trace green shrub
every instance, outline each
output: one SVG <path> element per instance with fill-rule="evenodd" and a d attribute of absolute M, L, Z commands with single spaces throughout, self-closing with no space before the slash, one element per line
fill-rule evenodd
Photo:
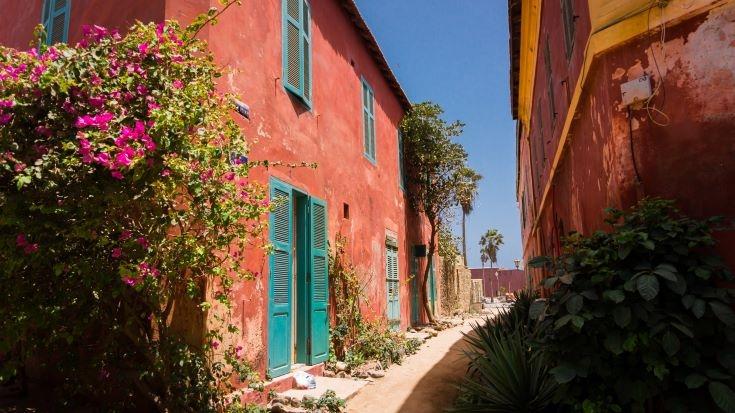
<path fill-rule="evenodd" d="M 732 291 L 721 283 L 732 278 L 719 259 L 706 252 L 715 244 L 711 234 L 716 220 L 698 221 L 682 216 L 669 200 L 644 200 L 629 212 L 610 210 L 608 222 L 613 229 L 608 233 L 599 232 L 589 237 L 573 235 L 567 239 L 563 254 L 555 260 L 537 259 L 533 264 L 549 266 L 550 275 L 545 281 L 545 287 L 555 289 L 548 301 L 540 300 L 532 305 L 531 316 L 540 320 L 537 333 L 537 345 L 553 363 L 551 372 L 562 386 L 560 401 L 585 412 L 641 412 L 646 411 L 691 412 L 735 411 L 735 329 L 735 314 L 732 309 Z"/>

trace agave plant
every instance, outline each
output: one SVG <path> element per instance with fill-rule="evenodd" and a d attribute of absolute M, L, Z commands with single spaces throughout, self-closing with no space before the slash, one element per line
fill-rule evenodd
<path fill-rule="evenodd" d="M 540 352 L 530 347 L 526 340 L 531 327 L 528 315 L 529 306 L 535 297 L 529 293 L 523 293 L 512 308 L 483 324 L 475 324 L 471 333 L 465 336 L 470 348 L 464 352 L 470 361 L 467 374 L 459 384 L 460 396 L 451 411 L 458 412 L 502 412 L 506 413 L 521 412 L 548 412 L 552 407 L 552 401 L 558 386 L 549 372 L 548 364 Z"/>

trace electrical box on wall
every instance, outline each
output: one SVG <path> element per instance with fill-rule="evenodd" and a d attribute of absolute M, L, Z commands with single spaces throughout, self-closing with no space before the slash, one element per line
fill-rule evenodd
<path fill-rule="evenodd" d="M 623 106 L 629 106 L 644 102 L 651 97 L 652 93 L 651 81 L 649 75 L 645 75 L 638 78 L 634 79 L 622 84 L 621 87 L 622 102 Z"/>

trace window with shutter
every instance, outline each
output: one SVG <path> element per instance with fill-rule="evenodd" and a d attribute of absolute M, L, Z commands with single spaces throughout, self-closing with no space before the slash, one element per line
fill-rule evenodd
<path fill-rule="evenodd" d="M 309 108 L 312 102 L 311 55 L 310 18 L 310 4 L 305 0 L 283 0 L 283 82 L 286 89 L 301 99 Z"/>
<path fill-rule="evenodd" d="M 375 127 L 374 104 L 374 95 L 372 90 L 363 77 L 362 82 L 362 95 L 363 117 L 364 147 L 364 155 L 375 164 L 376 159 Z"/>
<path fill-rule="evenodd" d="M 68 42 L 68 36 L 69 20 L 70 16 L 71 0 L 47 0 L 44 2 L 43 19 L 42 19 L 46 32 L 46 43 L 50 45 L 61 42 Z"/>
<path fill-rule="evenodd" d="M 392 328 L 397 328 L 400 324 L 400 312 L 399 289 L 398 260 L 398 252 L 397 247 L 390 245 L 386 245 L 386 280 L 387 302 L 387 317 Z"/>

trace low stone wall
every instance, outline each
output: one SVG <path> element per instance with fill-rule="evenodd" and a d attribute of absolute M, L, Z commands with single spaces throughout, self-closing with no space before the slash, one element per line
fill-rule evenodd
<path fill-rule="evenodd" d="M 471 274 L 469 269 L 464 266 L 460 256 L 454 263 L 445 262 L 443 266 L 442 281 L 442 290 L 441 299 L 442 315 L 449 316 L 470 311 L 471 303 Z"/>

